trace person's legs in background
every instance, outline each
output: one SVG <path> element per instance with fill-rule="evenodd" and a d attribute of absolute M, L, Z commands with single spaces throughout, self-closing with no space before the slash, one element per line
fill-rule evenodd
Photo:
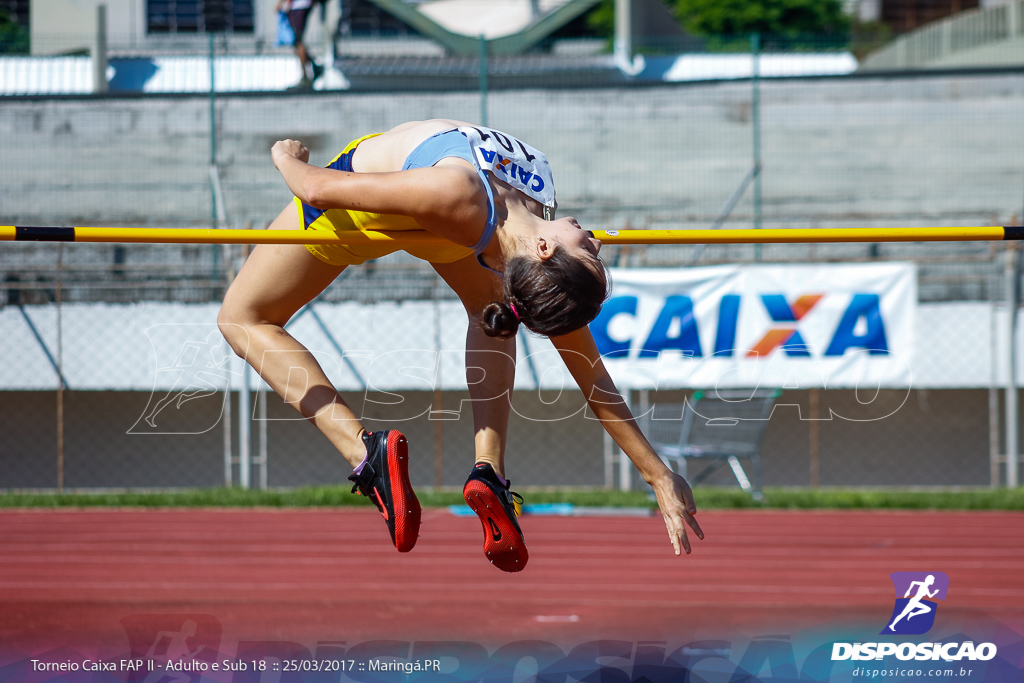
<path fill-rule="evenodd" d="M 294 45 L 296 55 L 300 61 L 302 73 L 301 85 L 311 85 L 322 72 L 322 67 L 311 58 L 304 42 L 304 33 L 308 17 L 312 10 L 312 2 L 308 0 L 293 0 L 288 16 L 294 33 Z M 305 5 L 298 7 L 295 5 Z"/>

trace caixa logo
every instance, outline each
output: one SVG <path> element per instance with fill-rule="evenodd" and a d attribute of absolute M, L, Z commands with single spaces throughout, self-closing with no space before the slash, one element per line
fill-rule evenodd
<path fill-rule="evenodd" d="M 801 333 L 799 323 L 806 318 L 826 295 L 822 294 L 804 294 L 789 301 L 784 294 L 766 293 L 755 297 L 727 294 L 722 296 L 717 307 L 717 314 L 698 319 L 693 299 L 686 295 L 670 295 L 666 297 L 660 311 L 640 347 L 637 356 L 641 358 L 656 358 L 662 351 L 677 350 L 685 357 L 700 358 L 706 355 L 701 342 L 701 325 L 715 325 L 713 357 L 767 358 L 777 351 L 793 358 L 811 357 L 814 351 Z M 874 293 L 854 293 L 833 330 L 823 352 L 817 351 L 822 357 L 841 357 L 850 349 L 861 349 L 874 356 L 888 356 L 890 352 L 879 296 Z M 607 358 L 621 358 L 629 356 L 639 339 L 614 337 L 610 330 L 612 320 L 621 315 L 636 317 L 640 300 L 637 296 L 625 295 L 610 298 L 590 327 L 601 355 Z M 737 334 L 740 320 L 741 304 L 750 299 L 759 300 L 756 304 L 769 317 L 770 325 L 749 347 L 737 347 Z"/>

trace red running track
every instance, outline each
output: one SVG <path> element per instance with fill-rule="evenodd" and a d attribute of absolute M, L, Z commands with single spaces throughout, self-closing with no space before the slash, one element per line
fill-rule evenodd
<path fill-rule="evenodd" d="M 0 517 L 0 641 L 26 652 L 46 646 L 124 646 L 123 619 L 142 614 L 207 614 L 220 622 L 225 641 L 279 639 L 296 641 L 467 640 L 487 644 L 533 639 L 573 643 L 595 638 L 676 639 L 732 630 L 753 633 L 773 628 L 801 629 L 838 618 L 861 620 L 878 631 L 892 610 L 894 594 L 889 574 L 895 571 L 944 571 L 951 579 L 943 614 L 989 614 L 1018 633 L 1024 633 L 1024 514 L 997 512 L 781 511 L 707 511 L 699 516 L 707 537 L 690 556 L 674 557 L 660 517 L 525 517 L 522 521 L 530 551 L 529 566 L 521 574 L 503 574 L 483 560 L 481 530 L 476 517 L 455 517 L 445 510 L 425 510 L 420 541 L 410 554 L 398 554 L 374 509 L 206 510 L 116 510 L 4 511 Z"/>

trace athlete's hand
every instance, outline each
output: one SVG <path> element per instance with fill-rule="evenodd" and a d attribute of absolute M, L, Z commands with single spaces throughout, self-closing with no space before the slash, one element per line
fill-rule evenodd
<path fill-rule="evenodd" d="M 683 477 L 669 470 L 662 478 L 651 482 L 660 509 L 663 515 L 669 536 L 676 555 L 680 555 L 683 549 L 689 555 L 691 548 L 686 528 L 688 525 L 700 540 L 704 540 L 704 534 L 694 516 L 697 512 L 690 486 Z"/>
<path fill-rule="evenodd" d="M 276 167 L 280 170 L 279 162 L 283 158 L 294 158 L 308 164 L 309 156 L 309 150 L 298 141 L 287 139 L 276 142 L 271 149 L 272 158 Z"/>

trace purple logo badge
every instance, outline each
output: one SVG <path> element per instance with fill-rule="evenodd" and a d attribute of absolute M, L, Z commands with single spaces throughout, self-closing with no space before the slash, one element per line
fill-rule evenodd
<path fill-rule="evenodd" d="M 893 582 L 896 595 L 894 610 L 888 624 L 881 634 L 896 634 L 911 635 L 924 634 L 933 627 L 938 604 L 933 599 L 945 600 L 949 584 L 949 577 L 943 572 L 932 572 L 895 572 L 890 575 Z"/>

